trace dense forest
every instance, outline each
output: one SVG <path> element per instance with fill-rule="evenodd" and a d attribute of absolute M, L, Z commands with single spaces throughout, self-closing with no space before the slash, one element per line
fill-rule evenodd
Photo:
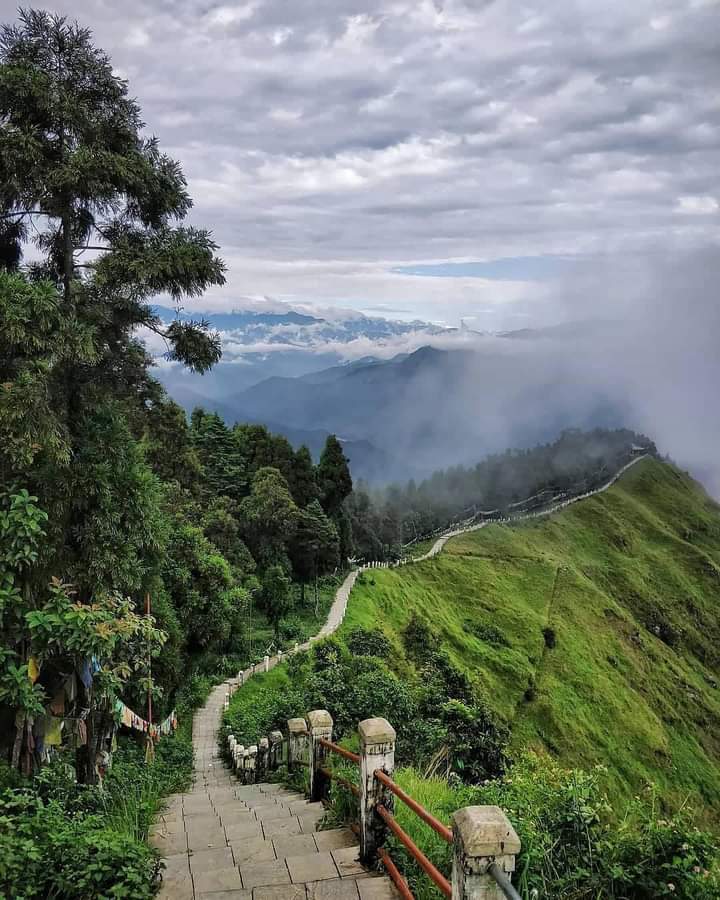
<path fill-rule="evenodd" d="M 471 468 L 460 466 L 438 471 L 419 484 L 414 481 L 377 490 L 360 483 L 345 504 L 352 524 L 355 552 L 363 559 L 395 558 L 402 555 L 404 547 L 458 522 L 466 523 L 525 510 L 541 509 L 567 496 L 577 495 L 601 486 L 636 453 L 657 453 L 654 443 L 647 437 L 627 429 L 597 429 L 586 432 L 575 429 L 567 429 L 552 443 L 524 449 L 509 449 L 504 453 L 491 455 Z"/>
<path fill-rule="evenodd" d="M 307 453 L 253 425 L 227 429 L 217 416 L 197 412 L 190 423 L 153 378 L 141 328 L 162 333 L 169 357 L 203 373 L 220 357 L 219 337 L 203 322 L 178 321 L 163 329 L 149 304 L 157 294 L 171 295 L 178 303 L 224 281 L 224 266 L 209 232 L 182 224 L 191 204 L 182 170 L 145 132 L 138 107 L 86 30 L 44 13 L 29 12 L 2 33 L 0 79 L 0 614 L 0 701 L 3 713 L 1 733 L 12 765 L 31 772 L 47 747 L 48 713 L 84 723 L 78 749 L 78 778 L 95 780 L 95 759 L 114 731 L 113 708 L 118 697 L 137 707 L 151 690 L 156 714 L 165 713 L 192 660 L 243 655 L 247 634 L 244 618 L 251 596 L 277 630 L 292 603 L 291 580 L 304 587 L 349 555 L 349 530 L 341 509 L 353 486 L 339 442 L 330 437 L 317 467 Z"/>

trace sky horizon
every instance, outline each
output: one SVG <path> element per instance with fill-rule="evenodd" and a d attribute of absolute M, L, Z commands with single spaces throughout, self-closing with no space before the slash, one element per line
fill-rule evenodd
<path fill-rule="evenodd" d="M 161 147 L 182 163 L 195 204 L 191 221 L 212 230 L 229 267 L 228 284 L 193 305 L 198 309 L 228 310 L 262 298 L 308 307 L 336 307 L 403 320 L 416 318 L 451 325 L 470 318 L 483 331 L 553 323 L 568 312 L 554 304 L 559 289 L 590 266 L 601 272 L 617 258 L 661 259 L 717 243 L 720 214 L 717 168 L 720 128 L 718 29 L 720 6 L 713 0 L 626 3 L 560 2 L 555 4 L 430 0 L 310 0 L 215 3 L 204 0 L 131 0 L 121 5 L 89 0 L 79 6 L 60 0 L 48 7 L 88 26 L 130 88 Z M 3 22 L 16 19 L 15 2 L 0 0 Z"/>

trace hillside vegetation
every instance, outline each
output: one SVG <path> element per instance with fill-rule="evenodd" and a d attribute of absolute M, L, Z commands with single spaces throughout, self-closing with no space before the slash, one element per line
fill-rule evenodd
<path fill-rule="evenodd" d="M 354 590 L 341 636 L 359 627 L 381 627 L 395 646 L 389 662 L 399 675 L 417 675 L 404 634 L 409 622 L 426 624 L 457 667 L 465 671 L 486 698 L 492 710 L 512 727 L 511 752 L 526 748 L 544 749 L 569 766 L 605 765 L 616 797 L 628 796 L 647 781 L 654 781 L 673 806 L 687 797 L 708 814 L 720 808 L 720 509 L 693 480 L 670 465 L 647 459 L 632 469 L 610 490 L 552 517 L 510 527 L 496 525 L 452 539 L 440 556 L 412 567 L 366 573 Z"/>

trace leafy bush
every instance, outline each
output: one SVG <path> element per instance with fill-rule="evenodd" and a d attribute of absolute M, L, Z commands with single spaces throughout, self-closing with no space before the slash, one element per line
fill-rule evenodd
<path fill-rule="evenodd" d="M 468 631 L 480 640 L 493 646 L 502 647 L 511 647 L 510 643 L 499 628 L 491 623 L 477 622 L 470 620 L 466 620 L 465 626 Z"/>
<path fill-rule="evenodd" d="M 435 645 L 435 641 L 428 625 L 414 612 L 413 612 L 409 621 L 403 632 L 403 641 L 409 655 L 417 659 L 422 658 L 428 654 Z"/>
<path fill-rule="evenodd" d="M 96 898 L 123 898 L 127 900 L 146 900 L 153 895 L 160 864 L 150 849 L 127 834 L 110 829 L 100 815 L 69 814 L 64 805 L 54 799 L 46 803 L 39 796 L 23 792 L 6 791 L 0 799 L 0 889 L 4 896 L 25 900 L 53 897 Z"/>
<path fill-rule="evenodd" d="M 526 894 L 536 889 L 540 895 L 565 900 L 602 897 L 611 900 L 648 900 L 671 896 L 688 900 L 709 900 L 720 896 L 720 882 L 717 869 L 718 842 L 692 826 L 686 814 L 667 819 L 658 815 L 658 800 L 652 788 L 636 799 L 618 823 L 601 788 L 604 769 L 599 767 L 591 772 L 563 769 L 548 758 L 528 754 L 519 759 L 504 779 L 494 781 L 478 791 L 475 802 L 500 805 L 514 824 L 523 845 L 517 864 L 519 889 Z"/>
<path fill-rule="evenodd" d="M 453 769 L 467 782 L 477 782 L 502 775 L 507 765 L 506 751 L 509 738 L 509 730 L 504 724 L 499 723 L 485 704 L 479 703 L 469 706 L 458 700 L 451 700 L 442 708 L 442 721 L 447 730 L 447 737 Z"/>
<path fill-rule="evenodd" d="M 382 659 L 386 659 L 391 655 L 392 649 L 392 644 L 385 634 L 379 629 L 372 629 L 356 628 L 348 635 L 347 642 L 348 647 L 351 653 L 357 656 L 374 656 Z"/>
<path fill-rule="evenodd" d="M 550 649 L 554 649 L 557 643 L 557 639 L 555 630 L 552 627 L 548 626 L 543 628 L 542 632 L 546 648 Z"/>

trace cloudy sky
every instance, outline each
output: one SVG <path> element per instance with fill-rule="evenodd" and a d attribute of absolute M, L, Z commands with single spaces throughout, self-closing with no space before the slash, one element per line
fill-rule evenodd
<path fill-rule="evenodd" d="M 141 104 L 148 126 L 183 164 L 196 202 L 193 221 L 213 229 L 229 266 L 229 285 L 200 304 L 218 310 L 242 306 L 244 297 L 346 307 L 375 314 L 457 324 L 461 316 L 476 316 L 476 327 L 493 330 L 548 322 L 556 285 L 580 266 L 621 255 L 687 253 L 716 239 L 720 216 L 718 174 L 720 138 L 720 5 L 712 0 L 555 0 L 551 3 L 468 0 L 271 0 L 216 4 L 209 0 L 85 0 L 80 4 L 57 0 L 52 7 L 88 24 Z M 0 0 L 4 21 L 14 18 L 15 2 Z"/>

